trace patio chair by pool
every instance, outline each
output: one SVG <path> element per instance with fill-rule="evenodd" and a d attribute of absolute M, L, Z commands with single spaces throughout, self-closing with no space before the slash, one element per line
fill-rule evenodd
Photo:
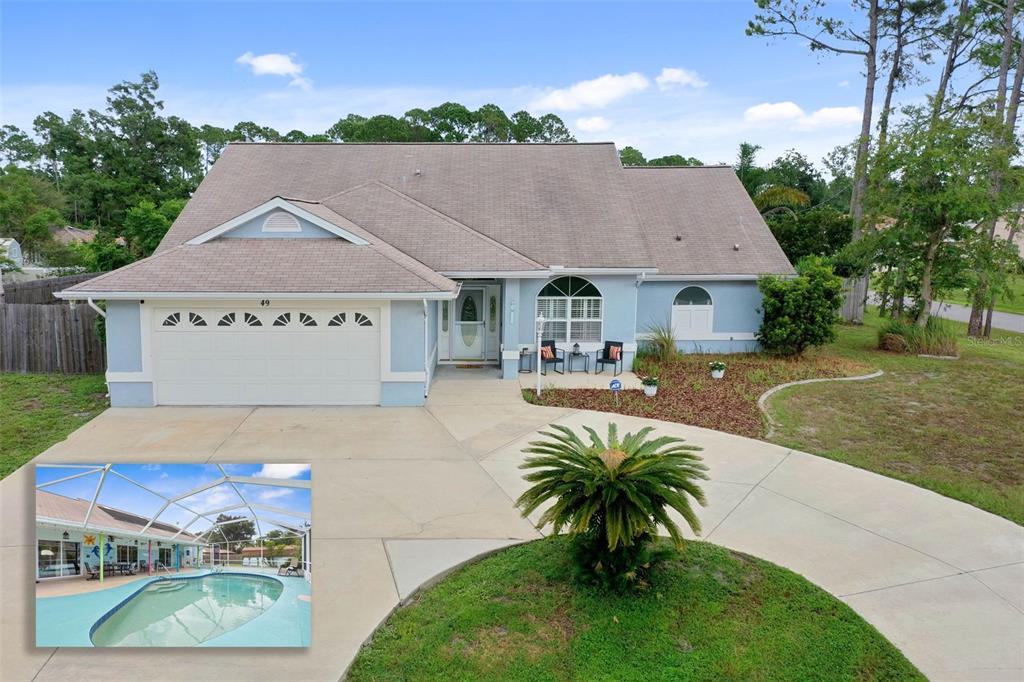
<path fill-rule="evenodd" d="M 611 364 L 613 368 L 613 376 L 617 376 L 622 373 L 623 353 L 623 342 L 606 341 L 603 349 L 599 349 L 596 361 L 595 374 L 601 373 L 605 365 Z"/>
<path fill-rule="evenodd" d="M 87 580 L 99 580 L 99 571 L 97 567 L 92 566 L 86 563 L 84 566 L 86 572 Z"/>
<path fill-rule="evenodd" d="M 559 374 L 564 374 L 564 372 L 559 370 L 557 366 L 561 365 L 564 371 L 565 351 L 557 348 L 554 340 L 545 340 L 541 342 L 541 354 L 540 358 L 541 364 L 541 373 L 546 375 L 546 369 L 549 364 L 554 365 L 554 371 Z"/>
<path fill-rule="evenodd" d="M 291 559 L 289 558 L 283 563 L 278 567 L 278 571 L 277 575 L 281 576 L 282 575 L 287 575 L 288 571 L 291 567 Z"/>

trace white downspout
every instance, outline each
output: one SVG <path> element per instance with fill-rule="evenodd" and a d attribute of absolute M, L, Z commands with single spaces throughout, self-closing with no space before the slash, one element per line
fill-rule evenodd
<path fill-rule="evenodd" d="M 94 303 L 93 299 L 90 296 L 87 300 L 87 304 L 103 318 L 106 318 L 106 312 Z"/>
<path fill-rule="evenodd" d="M 428 324 L 428 303 L 427 299 L 423 299 L 423 321 L 424 343 L 424 374 L 425 378 L 424 393 L 425 398 L 429 396 L 429 391 L 431 376 L 430 367 L 430 358 Z"/>

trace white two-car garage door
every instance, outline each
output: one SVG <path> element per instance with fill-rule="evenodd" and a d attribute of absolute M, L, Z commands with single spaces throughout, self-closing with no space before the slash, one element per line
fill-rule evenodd
<path fill-rule="evenodd" d="M 155 402 L 166 405 L 374 405 L 380 402 L 380 308 L 248 308 L 244 307 L 202 308 L 156 308 L 153 317 L 153 353 Z"/>

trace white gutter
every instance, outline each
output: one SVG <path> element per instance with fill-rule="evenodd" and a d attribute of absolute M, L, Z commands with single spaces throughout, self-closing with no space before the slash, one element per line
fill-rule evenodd
<path fill-rule="evenodd" d="M 732 274 L 710 275 L 706 274 L 698 275 L 676 274 L 655 274 L 651 275 L 647 275 L 646 279 L 650 281 L 757 281 L 761 275 L 747 274 Z"/>
<path fill-rule="evenodd" d="M 150 292 L 137 291 L 131 292 L 123 291 L 101 292 L 73 291 L 67 290 L 55 293 L 54 296 L 63 300 L 90 300 L 94 298 L 102 300 L 176 299 L 250 300 L 255 299 L 304 300 L 343 300 L 347 299 L 364 300 L 450 300 L 458 297 L 458 289 L 451 292 L 337 293 L 251 292 Z"/>

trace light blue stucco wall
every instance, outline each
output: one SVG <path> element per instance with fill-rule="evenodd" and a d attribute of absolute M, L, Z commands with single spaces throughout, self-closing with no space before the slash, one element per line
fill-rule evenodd
<path fill-rule="evenodd" d="M 296 217 L 302 229 L 302 232 L 262 232 L 262 228 L 268 214 L 258 216 L 223 234 L 219 238 L 338 238 L 337 236 L 301 218 Z"/>
<path fill-rule="evenodd" d="M 108 384 L 111 407 L 150 407 L 154 405 L 154 395 L 152 382 L 113 382 Z"/>
<path fill-rule="evenodd" d="M 391 371 L 424 371 L 424 317 L 423 304 L 421 300 L 395 301 L 391 303 L 390 329 L 391 343 Z"/>
<path fill-rule="evenodd" d="M 635 319 L 637 296 L 636 277 L 631 276 L 589 276 L 585 278 L 594 284 L 600 291 L 603 301 L 603 339 L 607 341 L 620 341 L 626 344 L 634 344 L 636 339 L 635 332 Z M 535 344 L 536 299 L 539 292 L 552 279 L 519 279 L 518 321 L 518 336 L 515 348 Z M 624 354 L 624 368 L 631 368 L 633 352 L 627 350 Z M 594 357 L 597 352 L 591 352 L 591 371 L 594 371 Z M 506 371 L 505 378 L 511 378 Z"/>
<path fill-rule="evenodd" d="M 638 296 L 637 325 L 641 334 L 652 323 L 670 323 L 672 305 L 676 295 L 686 286 L 699 286 L 708 291 L 714 304 L 712 330 L 715 334 L 751 334 L 758 331 L 762 318 L 760 307 L 762 299 L 756 281 L 701 282 L 680 280 L 676 281 L 649 281 L 642 283 Z M 681 341 L 676 345 L 685 352 L 751 352 L 759 349 L 756 341 L 723 338 L 711 340 Z"/>
<path fill-rule="evenodd" d="M 438 362 L 439 354 L 437 345 L 438 341 L 438 314 L 440 302 L 436 301 L 428 301 L 427 306 L 427 346 L 430 360 L 429 375 L 432 378 L 435 373 Z"/>
<path fill-rule="evenodd" d="M 503 308 L 502 331 L 502 350 L 510 352 L 519 350 L 521 346 L 519 342 L 519 317 L 521 313 L 520 306 L 520 280 L 506 279 L 503 283 L 502 294 Z M 519 359 L 503 359 L 501 363 L 503 379 L 514 379 L 518 377 Z"/>
<path fill-rule="evenodd" d="M 112 300 L 107 302 L 105 321 L 108 371 L 117 372 L 142 371 L 142 348 L 140 320 L 140 303 L 136 301 L 118 301 Z"/>
<path fill-rule="evenodd" d="M 381 386 L 381 407 L 422 406 L 425 402 L 425 387 L 423 382 L 383 382 Z"/>

